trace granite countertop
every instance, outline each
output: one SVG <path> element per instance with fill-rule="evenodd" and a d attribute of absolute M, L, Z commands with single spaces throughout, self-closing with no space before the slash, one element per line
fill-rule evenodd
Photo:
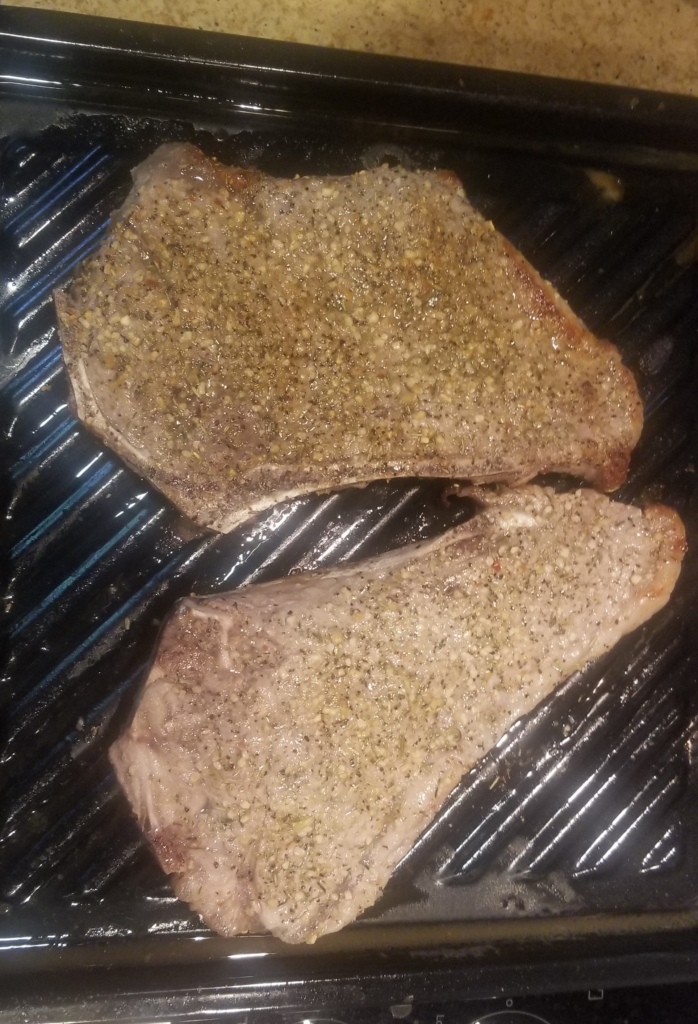
<path fill-rule="evenodd" d="M 17 6 L 46 8 L 362 50 L 684 93 L 698 96 L 698 0 L 499 0 L 354 0 L 12 0 Z"/>

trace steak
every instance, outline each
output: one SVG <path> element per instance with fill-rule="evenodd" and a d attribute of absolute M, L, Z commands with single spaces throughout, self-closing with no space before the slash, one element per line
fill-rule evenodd
<path fill-rule="evenodd" d="M 586 489 L 566 494 L 531 486 L 494 494 L 473 490 L 481 509 L 471 520 L 438 538 L 339 569 L 299 575 L 221 596 L 182 600 L 166 627 L 131 725 L 110 750 L 118 778 L 165 871 L 173 875 L 175 891 L 223 935 L 267 929 L 287 942 L 310 942 L 349 923 L 377 899 L 389 877 L 456 784 L 512 723 L 586 662 L 604 652 L 666 603 L 679 573 L 685 536 L 678 515 L 659 505 L 642 511 Z"/>
<path fill-rule="evenodd" d="M 391 477 L 426 476 L 521 483 L 544 471 L 567 471 L 609 491 L 621 484 L 642 424 L 641 405 L 633 378 L 614 347 L 593 337 L 557 293 L 468 202 L 455 175 L 384 167 L 344 177 L 306 177 L 284 180 L 217 164 L 188 144 L 163 145 L 134 171 L 134 187 L 98 252 L 84 263 L 69 290 L 56 295 L 60 335 L 79 417 L 198 524 L 225 532 L 258 511 L 290 495 Z"/>

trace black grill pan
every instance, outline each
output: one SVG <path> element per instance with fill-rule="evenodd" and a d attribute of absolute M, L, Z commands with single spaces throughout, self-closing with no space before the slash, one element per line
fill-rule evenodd
<path fill-rule="evenodd" d="M 146 27 L 0 8 L 0 307 L 5 659 L 1 691 L 0 820 L 0 972 L 9 976 L 66 965 L 184 964 L 254 957 L 294 963 L 295 976 L 347 956 L 434 955 L 489 943 L 495 951 L 523 941 L 528 952 L 557 943 L 609 942 L 626 933 L 642 942 L 693 941 L 698 890 L 695 747 L 698 725 L 698 507 L 694 364 L 698 330 L 698 102 L 458 69 L 163 30 L 159 39 Z M 283 175 L 354 171 L 383 161 L 456 170 L 476 206 L 551 280 L 593 330 L 615 342 L 639 381 L 647 423 L 620 500 L 663 500 L 680 511 L 690 543 L 679 585 L 667 609 L 566 685 L 511 731 L 463 783 L 399 869 L 379 904 L 350 928 L 308 950 L 292 950 L 267 937 L 216 938 L 171 893 L 117 788 L 105 755 L 132 708 L 161 623 L 176 598 L 191 592 L 212 593 L 306 569 L 345 562 L 440 532 L 471 514 L 469 503 L 450 497 L 444 482 L 404 480 L 282 503 L 224 538 L 196 530 L 76 420 L 69 409 L 51 295 L 103 238 L 109 217 L 129 189 L 129 170 L 161 142 L 185 139 L 223 160 Z M 182 65 L 192 70 L 186 93 L 180 78 Z"/>

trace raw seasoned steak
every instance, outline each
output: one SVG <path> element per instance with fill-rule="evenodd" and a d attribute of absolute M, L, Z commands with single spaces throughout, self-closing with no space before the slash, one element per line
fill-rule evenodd
<path fill-rule="evenodd" d="M 570 674 L 648 618 L 666 602 L 677 578 L 684 549 L 684 529 L 675 513 L 659 505 L 640 511 L 588 490 L 562 495 L 533 486 L 480 498 L 485 506 L 472 520 L 433 542 L 414 545 L 344 569 L 301 575 L 219 597 L 184 600 L 166 627 L 132 725 L 110 750 L 118 777 L 165 870 L 174 876 L 175 891 L 223 935 L 267 929 L 288 942 L 308 941 L 344 926 L 375 901 L 395 867 L 462 776 L 511 724 Z"/>
<path fill-rule="evenodd" d="M 292 494 L 380 478 L 417 475 L 522 483 L 541 471 L 570 471 L 609 491 L 620 484 L 641 428 L 641 406 L 633 379 L 613 346 L 593 338 L 549 284 L 470 205 L 454 175 L 383 168 L 345 177 L 278 179 L 215 164 L 189 145 L 165 145 L 135 171 L 135 187 L 98 253 L 84 264 L 70 291 L 56 295 L 61 337 L 79 416 L 197 523 L 225 532 L 258 510 Z"/>

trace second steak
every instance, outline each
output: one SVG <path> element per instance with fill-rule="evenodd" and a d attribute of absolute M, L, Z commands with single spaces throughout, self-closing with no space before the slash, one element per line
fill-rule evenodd
<path fill-rule="evenodd" d="M 218 597 L 184 600 L 167 626 L 132 724 L 110 751 L 118 777 L 165 870 L 174 875 L 176 892 L 223 935 L 266 929 L 289 942 L 309 941 L 344 926 L 375 901 L 394 869 L 460 779 L 516 719 L 591 658 L 601 654 L 666 603 L 679 571 L 684 548 L 683 528 L 676 514 L 658 505 L 642 512 L 588 490 L 564 495 L 528 486 L 496 496 L 479 495 L 485 507 L 472 520 L 430 543 L 403 548 L 341 569 L 305 574 Z"/>

